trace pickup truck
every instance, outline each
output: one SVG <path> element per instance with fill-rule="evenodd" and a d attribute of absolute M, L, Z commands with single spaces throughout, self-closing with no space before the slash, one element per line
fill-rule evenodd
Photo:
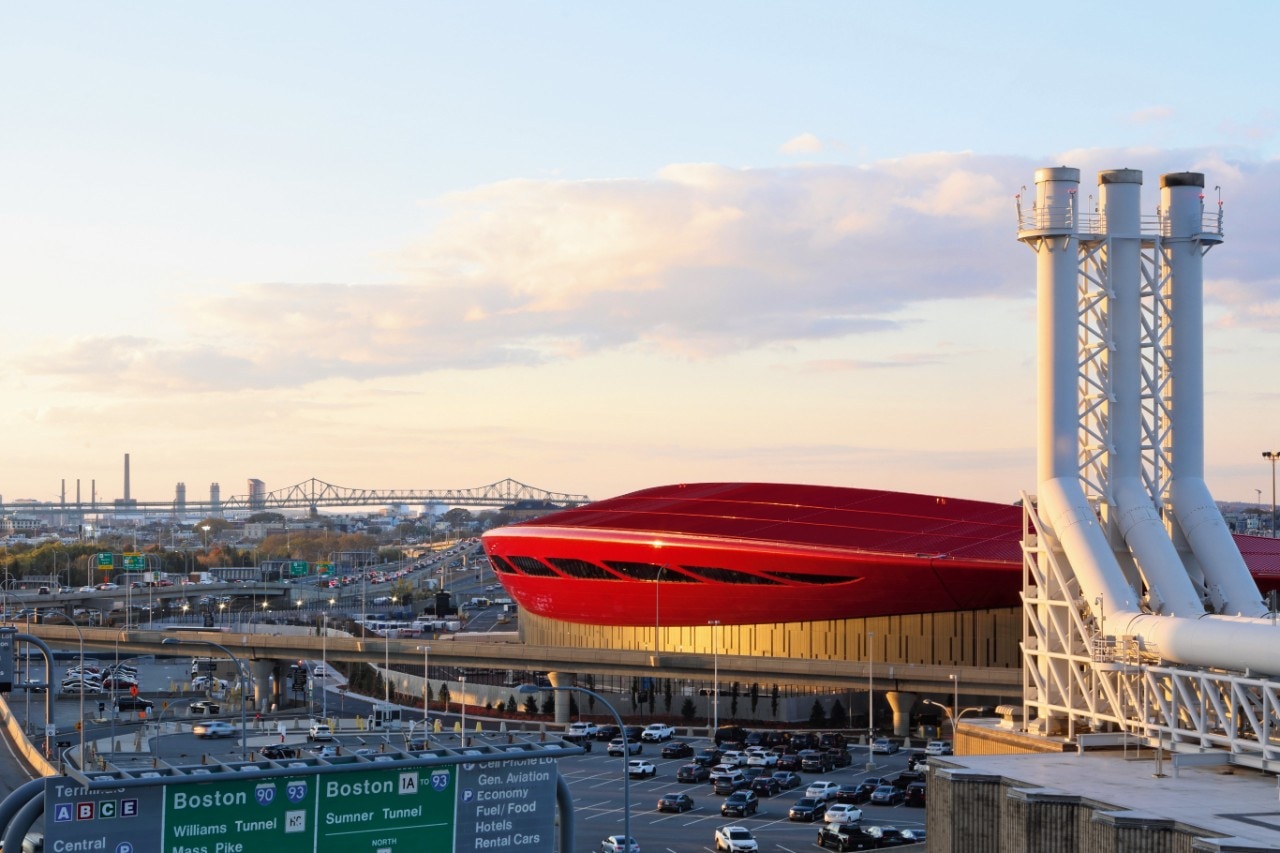
<path fill-rule="evenodd" d="M 566 734 L 578 735 L 586 737 L 595 737 L 598 731 L 598 726 L 592 722 L 580 722 L 571 723 L 566 730 Z"/>
<path fill-rule="evenodd" d="M 674 727 L 660 723 L 652 723 L 647 726 L 641 734 L 641 739 L 646 742 L 660 742 L 670 739 L 674 734 Z"/>

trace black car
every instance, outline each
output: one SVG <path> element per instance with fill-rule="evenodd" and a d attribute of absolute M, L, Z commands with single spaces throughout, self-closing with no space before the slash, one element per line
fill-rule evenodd
<path fill-rule="evenodd" d="M 749 747 L 754 746 L 765 746 L 765 732 L 757 730 L 748 732 L 744 742 L 745 746 Z"/>
<path fill-rule="evenodd" d="M 758 765 L 753 765 L 742 768 L 743 774 L 747 779 L 750 782 L 766 774 L 766 768 Z"/>
<path fill-rule="evenodd" d="M 773 776 L 765 776 L 761 775 L 752 781 L 750 790 L 759 796 L 764 797 L 770 797 L 780 793 L 782 789 L 779 780 Z"/>
<path fill-rule="evenodd" d="M 704 748 L 696 752 L 693 758 L 694 762 L 709 767 L 719 764 L 722 756 L 721 750 L 714 748 Z"/>
<path fill-rule="evenodd" d="M 116 708 L 120 711 L 142 711 L 149 715 L 152 711 L 153 707 L 153 702 L 149 700 L 130 695 L 118 697 L 116 701 Z"/>
<path fill-rule="evenodd" d="M 259 754 L 264 758 L 277 760 L 291 758 L 297 758 L 300 754 L 300 750 L 295 747 L 287 746 L 280 744 L 268 744 L 258 750 Z"/>
<path fill-rule="evenodd" d="M 823 749 L 834 748 L 844 749 L 847 745 L 846 738 L 842 733 L 836 732 L 824 732 L 819 735 L 818 742 L 818 747 Z"/>
<path fill-rule="evenodd" d="M 856 805 L 865 802 L 869 799 L 870 794 L 869 790 L 864 791 L 861 785 L 854 783 L 841 784 L 835 795 L 835 801 L 839 803 Z"/>
<path fill-rule="evenodd" d="M 878 838 L 859 827 L 847 825 L 825 825 L 819 830 L 817 842 L 821 847 L 839 851 L 852 851 L 878 849 Z"/>
<path fill-rule="evenodd" d="M 852 758 L 848 750 L 843 747 L 832 747 L 824 750 L 824 754 L 830 757 L 834 768 L 846 767 L 852 765 Z"/>
<path fill-rule="evenodd" d="M 736 725 L 724 725 L 718 727 L 714 735 L 714 741 L 717 747 L 727 743 L 742 744 L 748 734 L 745 729 Z"/>
<path fill-rule="evenodd" d="M 814 797 L 801 797 L 789 810 L 788 819 L 792 821 L 804 821 L 811 822 L 822 819 L 825 815 L 826 807 L 825 801 Z"/>
<path fill-rule="evenodd" d="M 796 771 L 800 770 L 800 757 L 795 753 L 785 753 L 779 756 L 776 766 L 776 770 Z"/>
<path fill-rule="evenodd" d="M 626 738 L 629 742 L 642 742 L 642 735 L 645 727 L 640 726 L 625 726 L 624 731 Z"/>
<path fill-rule="evenodd" d="M 794 772 L 785 770 L 777 770 L 771 776 L 778 781 L 782 790 L 790 790 L 799 787 L 802 781 L 800 776 Z"/>
<path fill-rule="evenodd" d="M 817 746 L 817 739 L 811 732 L 796 732 L 791 734 L 788 740 L 788 744 L 791 750 L 797 752 L 807 749 L 811 749 Z"/>
<path fill-rule="evenodd" d="M 689 795 L 677 792 L 665 794 L 658 800 L 657 807 L 657 811 L 662 812 L 672 811 L 679 813 L 693 809 L 695 805 L 693 799 Z"/>
<path fill-rule="evenodd" d="M 621 730 L 615 725 L 609 724 L 599 726 L 594 737 L 597 741 L 608 742 L 621 735 Z"/>
<path fill-rule="evenodd" d="M 925 774 L 921 771 L 908 770 L 900 772 L 893 780 L 892 784 L 896 787 L 904 789 L 913 783 L 925 781 Z"/>
<path fill-rule="evenodd" d="M 694 750 L 689 743 L 681 741 L 673 741 L 663 746 L 660 757 L 669 759 L 690 757 L 694 755 Z"/>
<path fill-rule="evenodd" d="M 927 787 L 925 782 L 912 782 L 906 789 L 905 805 L 911 807 L 925 807 Z"/>
<path fill-rule="evenodd" d="M 684 783 L 693 783 L 709 781 L 711 773 L 709 766 L 696 763 L 691 763 L 680 766 L 676 773 L 676 781 Z"/>
<path fill-rule="evenodd" d="M 758 809 L 758 796 L 750 790 L 740 790 L 731 794 L 721 805 L 721 814 L 725 817 L 745 817 L 755 814 Z"/>

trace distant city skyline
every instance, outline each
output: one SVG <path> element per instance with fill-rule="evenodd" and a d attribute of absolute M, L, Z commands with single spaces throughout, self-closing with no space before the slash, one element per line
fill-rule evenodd
<path fill-rule="evenodd" d="M 153 498 L 184 482 L 189 494 L 243 494 L 249 477 L 276 489 L 312 476 L 349 488 L 470 488 L 505 479 L 600 499 L 667 482 L 752 481 L 846 485 L 1009 502 L 1035 487 L 1035 257 L 1015 240 L 1014 198 L 1043 166 L 1075 165 L 1091 199 L 1098 169 L 1142 169 L 1144 214 L 1153 214 L 1161 172 L 1203 171 L 1208 205 L 1224 201 L 1226 241 L 1206 256 L 1206 476 L 1216 499 L 1269 503 L 1273 472 L 1260 453 L 1280 449 L 1280 395 L 1266 367 L 1280 359 L 1280 249 L 1273 236 L 1280 185 L 1280 99 L 1269 85 L 1280 6 L 1255 0 L 1210 8 L 1189 2 L 1077 3 L 1069 8 L 990 2 L 982 15 L 950 3 L 657 3 L 634 7 L 553 2 L 310 4 L 307 11 L 233 1 L 208 7 L 144 2 L 123 8 L 72 0 L 70 6 L 18 5 L 7 14 L 0 65 L 8 80 L 0 137 L 0 263 L 10 321 L 0 342 L 6 442 L 0 473 L 3 500 L 57 501 L 62 480 L 123 498 L 121 455 L 133 455 L 132 494 Z"/>

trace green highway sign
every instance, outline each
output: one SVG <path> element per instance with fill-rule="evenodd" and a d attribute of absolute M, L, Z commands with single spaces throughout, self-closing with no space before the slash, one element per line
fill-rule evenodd
<path fill-rule="evenodd" d="M 332 574 L 334 571 L 334 564 L 331 562 L 317 562 L 316 565 L 318 573 L 323 574 Z"/>
<path fill-rule="evenodd" d="M 122 563 L 124 571 L 144 571 L 146 567 L 145 555 L 138 553 L 127 553 L 123 555 Z"/>
<path fill-rule="evenodd" d="M 97 566 L 103 570 L 109 570 L 114 568 L 114 555 L 106 552 L 96 554 Z"/>
<path fill-rule="evenodd" d="M 289 565 L 290 573 L 291 576 L 304 576 L 308 574 L 309 564 L 305 561 L 291 561 Z"/>
<path fill-rule="evenodd" d="M 314 811 L 315 789 L 320 776 L 297 776 L 256 780 L 246 779 L 166 786 L 164 792 L 165 806 L 161 850 L 176 853 L 200 851 L 230 853 L 305 853 L 311 851 L 315 828 Z"/>
<path fill-rule="evenodd" d="M 386 770 L 323 775 L 316 778 L 318 799 L 316 853 L 378 853 L 385 850 L 453 850 L 455 807 L 454 767 L 432 767 L 403 767 Z"/>

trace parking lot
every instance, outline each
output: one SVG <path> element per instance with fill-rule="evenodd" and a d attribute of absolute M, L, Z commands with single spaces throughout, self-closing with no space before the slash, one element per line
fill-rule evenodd
<path fill-rule="evenodd" d="M 715 828 L 729 824 L 745 826 L 753 832 L 761 851 L 821 850 L 816 841 L 821 820 L 813 823 L 788 821 L 788 810 L 803 794 L 806 786 L 817 780 L 830 780 L 840 784 L 856 783 L 875 776 L 893 777 L 906 768 L 910 751 L 874 756 L 875 770 L 867 770 L 867 748 L 851 746 L 852 765 L 821 773 L 801 773 L 801 787 L 770 797 L 760 797 L 758 813 L 745 818 L 724 818 L 719 807 L 726 797 L 714 794 L 709 782 L 679 783 L 675 778 L 677 769 L 690 759 L 662 759 L 660 744 L 645 744 L 641 756 L 655 763 L 658 772 L 651 778 L 630 780 L 631 832 L 644 853 L 703 851 L 715 851 Z M 573 793 L 577 852 L 600 851 L 603 838 L 623 833 L 622 758 L 606 756 L 603 743 L 595 743 L 591 754 L 560 759 L 560 771 Z M 903 805 L 882 806 L 862 802 L 863 825 L 924 829 L 925 809 Z M 659 813 L 656 809 L 657 800 L 667 792 L 686 793 L 694 799 L 694 809 L 679 813 Z M 695 750 L 711 744 L 708 740 L 689 739 Z"/>

